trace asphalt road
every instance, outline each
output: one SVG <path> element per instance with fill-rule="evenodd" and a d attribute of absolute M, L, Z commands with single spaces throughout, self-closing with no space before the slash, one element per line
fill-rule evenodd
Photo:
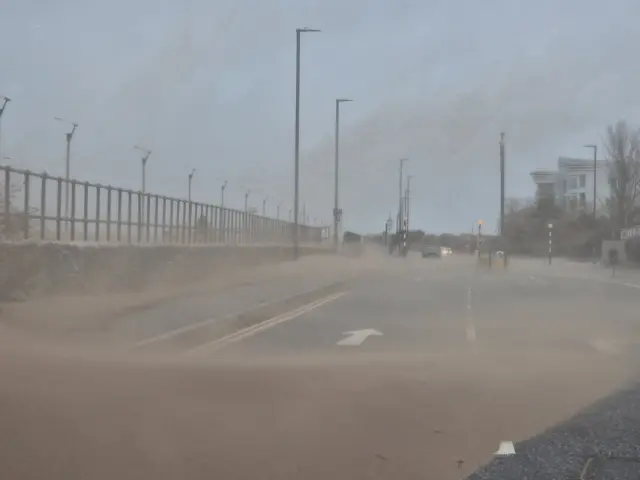
<path fill-rule="evenodd" d="M 20 353 L 15 349 L 0 352 L 0 432 L 0 478 L 46 479 L 115 478 L 193 479 L 226 478 L 460 479 L 477 471 L 475 479 L 567 478 L 584 468 L 605 468 L 590 459 L 595 450 L 585 448 L 585 421 L 598 423 L 601 448 L 595 452 L 615 451 L 616 437 L 631 443 L 640 413 L 628 399 L 638 397 L 634 389 L 612 397 L 579 421 L 582 429 L 570 428 L 573 416 L 637 379 L 639 341 L 638 288 L 599 277 L 560 275 L 524 259 L 509 272 L 477 269 L 472 257 L 455 256 L 438 260 L 379 258 L 344 288 L 221 339 L 202 337 L 197 344 L 162 355 L 99 356 Z M 212 319 L 242 297 L 236 292 L 199 305 L 197 313 L 211 309 Z M 165 318 L 190 317 L 179 304 L 170 304 L 155 312 Z M 494 453 L 501 441 L 514 442 L 516 455 L 496 459 Z M 611 409 L 624 414 L 610 430 L 600 416 L 603 407 L 605 418 L 612 418 Z M 285 293 L 273 284 L 267 296 Z M 626 447 L 622 455 L 628 460 L 636 450 Z M 143 324 L 157 326 L 145 311 Z M 145 329 L 145 336 L 163 331 Z"/>

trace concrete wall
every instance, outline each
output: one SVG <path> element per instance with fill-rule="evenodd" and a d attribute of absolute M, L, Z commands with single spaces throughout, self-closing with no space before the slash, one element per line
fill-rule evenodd
<path fill-rule="evenodd" d="M 216 246 L 196 245 L 192 246 L 162 245 L 137 246 L 129 245 L 81 245 L 53 243 L 0 243 L 0 299 L 13 300 L 57 293 L 88 293 L 143 290 L 149 286 L 179 284 L 196 281 L 215 274 L 223 275 L 233 269 L 291 260 L 293 255 L 292 246 Z M 300 255 L 331 253 L 331 249 L 321 246 L 300 246 Z"/>

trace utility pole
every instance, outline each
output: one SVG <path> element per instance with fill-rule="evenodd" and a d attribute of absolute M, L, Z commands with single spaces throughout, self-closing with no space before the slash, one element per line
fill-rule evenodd
<path fill-rule="evenodd" d="M 340 109 L 340 104 L 346 102 L 351 102 L 352 99 L 342 98 L 340 99 L 336 99 L 335 126 L 335 174 L 334 197 L 334 246 L 337 251 L 339 244 L 339 231 L 338 233 L 342 212 L 342 211 L 339 207 L 339 131 Z"/>
<path fill-rule="evenodd" d="M 191 194 L 192 190 L 192 180 L 196 170 L 194 169 L 192 169 L 188 176 L 188 201 L 191 202 L 191 198 L 192 198 Z"/>
<path fill-rule="evenodd" d="M 73 138 L 75 132 L 78 126 L 78 124 L 74 122 L 70 122 L 59 117 L 54 117 L 55 120 L 69 124 L 73 127 L 69 132 L 65 134 L 66 142 L 65 178 L 66 179 L 65 186 L 65 228 L 67 227 L 69 218 L 69 199 L 70 177 L 70 168 L 71 146 L 71 142 Z"/>
<path fill-rule="evenodd" d="M 0 108 L 0 159 L 1 159 L 5 158 L 2 156 L 2 151 L 1 122 L 2 116 L 8 103 L 12 100 L 8 97 L 6 96 L 2 96 L 4 97 L 0 97 L 3 101 L 2 107 L 1 105 Z"/>
<path fill-rule="evenodd" d="M 283 202 L 282 201 L 277 204 L 277 212 L 276 219 L 279 220 L 280 220 L 280 208 Z"/>
<path fill-rule="evenodd" d="M 244 203 L 244 208 L 245 214 L 248 213 L 248 199 L 251 192 L 251 191 L 252 190 L 248 189 L 245 194 Z"/>
<path fill-rule="evenodd" d="M 265 217 L 266 217 L 266 204 L 268 200 L 268 197 L 266 197 L 263 199 L 262 206 L 262 216 Z"/>
<path fill-rule="evenodd" d="M 503 131 L 500 135 L 500 236 L 504 242 L 504 219 L 505 197 L 505 134 Z"/>
<path fill-rule="evenodd" d="M 297 261 L 299 257 L 299 221 L 298 217 L 299 209 L 299 132 L 300 100 L 300 41 L 301 33 L 320 32 L 320 30 L 307 28 L 296 28 L 296 83 L 295 116 L 295 127 L 294 142 L 295 146 L 294 173 L 294 224 L 293 235 L 294 257 Z"/>
<path fill-rule="evenodd" d="M 585 145 L 586 148 L 592 148 L 593 150 L 593 209 L 593 215 L 594 229 L 596 224 L 596 208 L 597 196 L 596 198 L 597 192 L 596 185 L 597 185 L 596 181 L 597 169 L 597 145 L 594 144 L 590 145 Z"/>

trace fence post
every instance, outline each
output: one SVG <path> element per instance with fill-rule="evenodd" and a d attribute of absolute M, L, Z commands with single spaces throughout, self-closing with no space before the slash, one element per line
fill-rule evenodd
<path fill-rule="evenodd" d="M 137 242 L 141 244 L 142 236 L 142 215 L 143 199 L 142 194 L 141 192 L 137 192 L 138 207 L 137 222 Z"/>
<path fill-rule="evenodd" d="M 56 212 L 56 240 L 60 242 L 61 234 L 61 222 L 62 188 L 62 178 L 57 178 L 57 189 Z"/>
<path fill-rule="evenodd" d="M 167 199 L 164 195 L 162 198 L 162 234 L 161 236 L 163 244 L 166 240 L 165 234 L 166 226 L 166 201 Z"/>
<path fill-rule="evenodd" d="M 108 243 L 111 239 L 110 229 L 111 225 L 112 200 L 112 186 L 108 184 L 107 188 L 107 205 L 106 228 L 106 239 Z"/>
<path fill-rule="evenodd" d="M 83 237 L 84 241 L 88 241 L 88 207 L 89 187 L 89 183 L 85 181 L 84 186 L 84 205 L 83 228 Z"/>
<path fill-rule="evenodd" d="M 11 202 L 11 187 L 10 168 L 6 166 L 5 171 L 5 180 L 4 203 L 4 231 L 7 238 L 10 236 L 11 220 L 11 214 L 10 210 Z"/>
<path fill-rule="evenodd" d="M 127 191 L 128 195 L 127 217 L 127 241 L 130 245 L 131 241 L 131 237 L 132 217 L 132 192 L 133 191 L 129 190 Z"/>
<path fill-rule="evenodd" d="M 31 215 L 30 212 L 29 200 L 30 194 L 30 173 L 28 170 L 24 172 L 24 226 L 23 224 L 24 232 L 24 239 L 28 239 L 29 235 L 29 224 Z"/>
<path fill-rule="evenodd" d="M 96 242 L 99 241 L 100 233 L 100 204 L 101 190 L 101 186 L 97 184 L 96 189 L 96 210 L 95 227 L 96 229 L 95 234 L 95 238 Z"/>
<path fill-rule="evenodd" d="M 116 233 L 117 241 L 120 242 L 121 240 L 122 212 L 122 195 L 123 191 L 120 187 L 117 190 L 117 208 Z"/>
<path fill-rule="evenodd" d="M 143 217 L 146 222 L 146 242 L 150 244 L 150 227 L 151 217 L 150 213 L 151 199 L 151 194 L 144 194 L 143 200 L 145 196 L 146 198 L 146 215 L 143 214 Z"/>
<path fill-rule="evenodd" d="M 41 178 L 41 193 L 40 216 L 40 238 L 43 239 L 45 238 L 46 220 L 46 212 L 45 214 L 46 206 L 46 185 L 47 175 L 43 174 Z"/>
<path fill-rule="evenodd" d="M 77 183 L 75 180 L 71 180 L 71 213 L 70 226 L 71 230 L 70 235 L 71 241 L 75 241 L 75 225 L 76 203 L 76 187 Z M 66 187 L 66 182 L 65 185 Z"/>

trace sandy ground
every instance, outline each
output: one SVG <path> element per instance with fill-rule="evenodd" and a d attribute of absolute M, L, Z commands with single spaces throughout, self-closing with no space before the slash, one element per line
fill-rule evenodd
<path fill-rule="evenodd" d="M 325 263 L 307 271 L 316 275 L 360 271 L 360 278 L 344 297 L 231 346 L 228 352 L 191 356 L 179 353 L 151 356 L 98 351 L 22 341 L 11 333 L 4 336 L 0 346 L 0 478 L 41 479 L 213 479 L 334 479 L 459 479 L 491 459 L 501 440 L 518 441 L 537 434 L 636 378 L 637 356 L 633 350 L 611 351 L 595 348 L 586 340 L 606 332 L 620 340 L 634 337 L 632 292 L 611 285 L 586 287 L 551 278 L 533 281 L 526 275 L 477 275 L 468 261 L 432 264 L 418 262 L 399 264 L 378 258 L 334 267 Z M 344 350 L 334 344 L 346 330 L 364 328 L 377 328 L 385 335 L 367 341 L 360 347 Z M 477 334 L 472 343 L 464 332 L 471 317 Z M 616 323 L 601 315 L 602 311 L 616 312 Z M 495 301 L 506 294 L 509 302 Z M 551 314 L 544 305 L 556 305 Z"/>

